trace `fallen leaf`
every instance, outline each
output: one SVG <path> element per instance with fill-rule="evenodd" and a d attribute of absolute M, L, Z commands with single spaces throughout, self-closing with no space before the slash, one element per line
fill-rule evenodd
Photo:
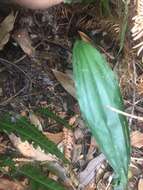
<path fill-rule="evenodd" d="M 143 179 L 140 179 L 138 185 L 138 190 L 143 190 Z"/>
<path fill-rule="evenodd" d="M 35 52 L 35 50 L 32 45 L 32 42 L 29 35 L 28 31 L 25 29 L 19 29 L 21 30 L 14 31 L 13 37 L 15 40 L 19 45 L 26 55 L 27 54 L 29 56 L 33 56 Z"/>
<path fill-rule="evenodd" d="M 4 178 L 0 178 L 0 190 L 23 190 L 26 188 L 22 185 L 21 184 L 21 183 L 14 181 L 9 180 Z"/>
<path fill-rule="evenodd" d="M 138 131 L 133 131 L 131 134 L 131 145 L 134 147 L 138 148 L 142 148 L 143 146 L 143 133 L 142 133 Z"/>
<path fill-rule="evenodd" d="M 83 41 L 88 43 L 92 43 L 92 41 L 90 37 L 88 35 L 81 31 L 78 31 L 78 32 L 80 36 Z"/>
<path fill-rule="evenodd" d="M 55 156 L 50 154 L 47 154 L 42 151 L 40 147 L 35 148 L 31 145 L 33 144 L 28 143 L 28 141 L 22 142 L 20 138 L 13 134 L 9 135 L 9 137 L 14 146 L 18 149 L 23 156 L 28 157 L 34 160 L 41 161 L 55 161 L 57 160 Z"/>
<path fill-rule="evenodd" d="M 75 98 L 76 98 L 76 92 L 74 82 L 72 78 L 68 75 L 59 71 L 55 70 L 52 70 L 56 78 L 61 84 L 66 91 Z"/>
<path fill-rule="evenodd" d="M 12 11 L 0 24 L 0 50 L 2 50 L 5 45 L 6 45 L 10 38 L 10 32 L 13 30 L 16 16 Z"/>
<path fill-rule="evenodd" d="M 44 135 L 47 136 L 48 139 L 52 141 L 56 144 L 59 144 L 63 139 L 63 132 L 56 133 L 54 134 L 55 133 L 44 132 Z"/>
<path fill-rule="evenodd" d="M 85 186 L 89 184 L 95 176 L 96 175 L 96 171 L 98 170 L 105 159 L 105 156 L 102 154 L 101 154 L 89 162 L 86 168 L 81 172 L 80 173 L 79 175 L 80 185 L 84 187 Z"/>

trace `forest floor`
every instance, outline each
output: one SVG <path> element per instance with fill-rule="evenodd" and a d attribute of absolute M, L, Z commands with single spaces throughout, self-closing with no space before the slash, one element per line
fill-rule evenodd
<path fill-rule="evenodd" d="M 112 16 L 103 14 L 98 3 L 94 4 L 83 5 L 79 4 L 70 6 L 68 5 L 60 5 L 44 10 L 27 10 L 23 9 L 7 13 L 0 13 L 0 87 L 0 114 L 8 113 L 16 115 L 26 116 L 33 124 L 42 125 L 44 135 L 46 135 L 64 151 L 65 157 L 71 161 L 72 165 L 71 175 L 64 181 L 69 189 L 98 190 L 109 190 L 113 189 L 111 183 L 113 176 L 113 172 L 107 161 L 96 143 L 89 130 L 85 125 L 81 117 L 79 108 L 75 94 L 75 89 L 72 74 L 72 48 L 75 41 L 79 36 L 79 33 L 89 36 L 91 40 L 95 43 L 98 49 L 105 55 L 113 70 L 118 75 L 120 87 L 122 92 L 125 106 L 125 112 L 140 117 L 136 119 L 129 117 L 128 119 L 131 135 L 132 152 L 129 176 L 129 189 L 134 190 L 142 190 L 143 188 L 143 125 L 143 119 L 139 118 L 143 116 L 143 67 L 141 57 L 136 57 L 136 50 L 133 50 L 133 42 L 131 36 L 131 32 L 132 23 L 131 19 L 134 15 L 132 6 L 129 6 L 128 28 L 123 49 L 117 57 L 120 46 L 120 39 L 119 35 L 123 25 L 123 19 L 124 15 L 121 6 L 113 2 L 111 9 Z M 1 133 L 0 138 L 0 154 L 9 156 L 14 154 L 18 161 L 23 163 L 23 159 L 28 161 L 30 154 L 26 148 L 22 151 L 22 141 L 19 142 L 19 146 L 15 144 L 14 139 L 9 140 L 8 136 Z M 50 119 L 43 119 L 35 114 L 35 110 L 40 107 L 47 107 L 59 116 L 65 119 L 69 124 L 73 126 L 73 131 L 67 129 L 61 124 Z M 25 179 L 14 181 L 1 172 L 0 183 L 0 189 L 5 190 L 9 189 L 14 190 L 21 190 L 25 189 Z M 52 173 L 47 174 L 52 178 L 57 179 Z"/>

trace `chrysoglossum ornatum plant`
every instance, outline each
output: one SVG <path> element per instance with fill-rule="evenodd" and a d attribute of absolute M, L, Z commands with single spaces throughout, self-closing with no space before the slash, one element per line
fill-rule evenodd
<path fill-rule="evenodd" d="M 128 170 L 130 159 L 130 142 L 128 124 L 125 116 L 119 114 L 111 110 L 109 107 L 112 107 L 120 110 L 124 110 L 123 102 L 119 87 L 118 82 L 115 75 L 106 61 L 104 57 L 94 46 L 87 42 L 81 40 L 77 40 L 74 46 L 73 51 L 73 63 L 74 77 L 77 94 L 77 97 L 81 111 L 87 125 L 90 129 L 100 147 L 101 151 L 104 153 L 110 164 L 114 170 L 117 179 L 116 181 L 119 189 L 122 190 L 126 188 L 128 177 Z"/>

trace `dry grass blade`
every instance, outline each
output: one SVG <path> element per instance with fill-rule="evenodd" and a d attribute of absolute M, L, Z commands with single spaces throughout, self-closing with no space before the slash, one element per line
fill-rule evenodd
<path fill-rule="evenodd" d="M 105 106 L 114 112 L 118 113 L 127 117 L 130 117 L 137 120 L 143 121 L 143 117 L 138 116 L 127 113 L 120 110 L 112 107 L 110 106 Z"/>
<path fill-rule="evenodd" d="M 47 138 L 56 144 L 59 144 L 63 139 L 63 132 L 56 133 L 54 134 L 55 133 L 44 132 L 44 135 L 48 137 Z"/>

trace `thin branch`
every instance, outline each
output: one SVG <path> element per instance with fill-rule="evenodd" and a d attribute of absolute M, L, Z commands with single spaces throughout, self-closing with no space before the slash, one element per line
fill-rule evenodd
<path fill-rule="evenodd" d="M 143 117 L 138 116 L 124 112 L 118 109 L 112 107 L 108 105 L 106 107 L 113 111 L 114 112 L 118 113 L 127 117 L 130 117 L 137 120 L 143 121 Z"/>

